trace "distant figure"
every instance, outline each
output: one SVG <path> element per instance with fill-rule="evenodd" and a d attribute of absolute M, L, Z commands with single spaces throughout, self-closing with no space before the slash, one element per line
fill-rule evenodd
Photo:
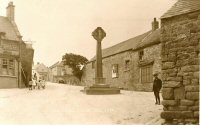
<path fill-rule="evenodd" d="M 45 88 L 46 83 L 45 80 L 42 80 L 41 82 L 41 86 L 44 90 Z"/>
<path fill-rule="evenodd" d="M 32 90 L 32 86 L 33 82 L 32 79 L 30 79 L 29 84 L 29 90 Z"/>
<path fill-rule="evenodd" d="M 36 81 L 37 79 L 37 74 L 35 73 L 33 77 Z"/>
<path fill-rule="evenodd" d="M 40 78 L 37 82 L 38 89 L 42 88 L 41 87 L 41 84 L 42 80 Z"/>
<path fill-rule="evenodd" d="M 32 79 L 32 86 L 34 90 L 36 86 L 36 80 L 34 79 Z"/>
<path fill-rule="evenodd" d="M 158 74 L 156 73 L 152 76 L 154 76 L 153 89 L 156 101 L 156 103 L 154 103 L 160 105 L 160 98 L 159 94 L 160 90 L 162 87 L 162 81 L 158 78 Z"/>
<path fill-rule="evenodd" d="M 33 78 L 34 78 L 36 86 L 37 86 L 37 82 L 38 78 L 37 80 L 37 74 L 35 73 Z"/>

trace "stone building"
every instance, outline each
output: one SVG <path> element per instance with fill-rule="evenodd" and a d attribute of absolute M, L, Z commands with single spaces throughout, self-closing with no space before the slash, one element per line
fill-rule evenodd
<path fill-rule="evenodd" d="M 163 88 L 162 93 L 164 110 L 161 114 L 161 117 L 165 119 L 167 123 L 171 122 L 170 124 L 175 123 L 173 124 L 183 125 L 188 124 L 192 125 L 194 124 L 199 125 L 199 53 L 200 31 L 200 0 L 179 0 L 177 3 L 161 17 L 161 26 L 162 56 L 162 68 Z"/>
<path fill-rule="evenodd" d="M 33 66 L 33 76 L 36 72 L 36 76 L 39 77 L 39 78 L 44 80 L 47 81 L 49 80 L 49 68 L 42 63 L 40 63 L 38 62 L 37 64 Z"/>
<path fill-rule="evenodd" d="M 19 31 L 15 22 L 15 14 L 13 2 L 9 2 L 7 9 L 7 13 L 6 17 L 0 16 L 0 88 L 13 88 L 20 87 L 18 88 L 24 87 L 28 85 L 28 82 L 31 77 L 31 75 L 33 56 L 34 51 L 30 45 L 25 43 L 22 39 L 22 37 Z"/>
<path fill-rule="evenodd" d="M 49 77 L 51 82 L 59 83 L 70 84 L 78 85 L 80 82 L 80 80 L 73 75 L 72 70 L 69 66 L 63 64 L 63 62 L 56 62 L 56 63 L 49 67 L 50 71 L 50 77 Z"/>
<path fill-rule="evenodd" d="M 102 50 L 102 54 L 103 60 L 102 58 L 103 68 L 103 76 L 106 80 L 106 84 L 110 84 L 112 86 L 121 88 L 125 89 L 141 91 L 152 91 L 153 75 L 153 73 L 157 72 L 160 73 L 161 71 L 161 53 L 160 34 L 159 23 L 158 23 L 155 18 L 152 24 L 152 30 L 140 35 L 122 42 L 113 46 L 110 47 Z M 95 57 L 92 59 L 85 65 L 83 70 L 84 70 L 82 78 L 82 84 L 88 86 L 95 83 L 94 81 L 95 75 Z"/>

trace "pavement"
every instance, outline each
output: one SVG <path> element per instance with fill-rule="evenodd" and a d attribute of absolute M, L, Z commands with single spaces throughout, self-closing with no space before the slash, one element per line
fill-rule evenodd
<path fill-rule="evenodd" d="M 47 83 L 46 89 L 36 89 L 31 91 L 26 88 L 24 89 L 0 89 L 0 125 L 65 125 L 125 125 L 160 125 L 163 121 L 160 117 L 160 113 L 162 110 L 162 105 L 155 105 L 155 102 L 153 92 L 143 92 L 125 91 L 121 91 L 121 94 L 113 95 L 87 95 L 79 91 L 84 87 L 52 83 Z"/>

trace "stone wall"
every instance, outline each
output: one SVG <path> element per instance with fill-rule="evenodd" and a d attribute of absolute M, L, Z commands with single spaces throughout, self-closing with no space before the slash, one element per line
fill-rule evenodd
<path fill-rule="evenodd" d="M 13 88 L 17 88 L 18 86 L 18 80 L 16 76 L 0 76 L 0 82 L 1 80 L 0 87 L 2 89 Z"/>
<path fill-rule="evenodd" d="M 130 63 L 132 63 L 131 58 L 132 51 L 127 51 L 122 53 L 121 53 L 105 58 L 104 57 L 102 61 L 103 65 L 103 77 L 106 78 L 106 84 L 111 84 L 109 85 L 121 88 L 128 88 L 128 86 L 127 85 L 130 80 L 130 70 L 125 70 L 124 66 L 125 68 L 124 62 L 126 59 L 130 59 Z M 96 67 L 92 68 L 92 62 L 89 62 L 84 68 L 84 72 L 82 78 L 82 83 L 85 85 L 91 85 L 95 83 L 94 79 L 95 77 L 95 68 Z M 113 65 L 116 64 L 118 65 L 118 77 L 114 78 L 112 78 L 112 65 Z"/>
<path fill-rule="evenodd" d="M 18 66 L 19 50 L 19 46 L 17 41 L 6 40 L 4 39 L 0 39 L 0 64 L 1 62 L 0 67 L 0 88 L 14 88 L 18 87 Z M 14 63 L 13 61 L 14 67 L 15 68 L 14 71 L 15 71 L 14 74 L 10 73 L 6 74 L 2 73 L 2 71 L 6 71 L 2 69 L 2 59 L 13 59 Z M 9 68 L 8 72 L 12 71 Z"/>
<path fill-rule="evenodd" d="M 172 122 L 179 125 L 186 124 L 198 124 L 199 120 L 199 53 L 200 31 L 200 11 L 195 11 L 197 12 L 190 13 L 169 18 L 161 20 L 161 27 L 162 49 L 162 68 L 163 88 L 162 93 L 164 110 L 161 114 L 162 119 L 163 117 L 168 122 Z"/>
<path fill-rule="evenodd" d="M 103 77 L 106 78 L 106 84 L 110 84 L 112 86 L 130 90 L 143 91 L 152 91 L 152 82 L 148 83 L 141 83 L 141 68 L 139 65 L 139 56 L 138 52 L 141 50 L 130 50 L 125 52 L 114 55 L 109 57 L 103 58 Z M 144 57 L 143 57 L 145 61 L 153 60 L 152 68 L 153 68 L 152 74 L 153 76 L 153 72 L 161 72 L 161 44 L 157 44 L 145 48 L 143 49 L 144 53 Z M 95 72 L 95 68 L 92 68 L 92 62 L 89 62 L 84 68 L 84 70 L 82 78 L 82 84 L 85 85 L 90 86 L 90 85 L 94 84 Z M 114 78 L 112 78 L 112 65 L 114 65 L 115 64 L 119 65 L 118 66 L 118 77 Z M 126 67 L 125 62 L 127 60 L 131 61 L 128 63 L 130 63 L 128 67 Z"/>
<path fill-rule="evenodd" d="M 109 58 L 104 58 L 103 61 L 103 77 L 106 78 L 106 83 L 111 85 L 112 86 L 120 88 L 128 89 L 131 83 L 131 66 L 133 62 L 132 61 L 132 52 L 130 51 L 126 51 L 128 52 L 122 52 L 124 53 L 117 54 L 113 56 L 107 57 Z M 112 66 L 117 64 L 118 66 L 118 77 L 114 78 L 112 78 Z M 125 60 L 130 60 L 130 68 L 125 68 Z"/>
<path fill-rule="evenodd" d="M 22 43 L 21 50 L 22 48 L 21 53 L 21 61 L 23 70 L 25 74 L 25 78 L 23 74 L 22 75 L 22 84 L 23 82 L 22 86 L 24 87 L 25 86 L 23 85 L 28 86 L 28 82 L 31 78 L 32 80 L 32 66 L 33 62 L 34 50 L 30 48 L 27 48 L 26 44 L 24 43 Z"/>
<path fill-rule="evenodd" d="M 155 73 L 159 73 L 159 76 L 157 77 L 161 78 L 161 48 L 161 44 L 158 44 L 143 48 L 144 54 L 143 58 L 141 62 L 143 62 L 147 63 L 141 66 L 138 65 L 139 61 L 139 59 L 138 52 L 142 50 L 141 49 L 133 52 L 132 55 L 133 65 L 132 70 L 133 90 L 144 91 L 152 91 L 153 83 L 153 81 L 149 83 L 142 83 L 141 80 L 141 69 L 143 66 L 152 65 L 152 71 L 151 73 L 153 78 L 153 74 Z M 149 64 L 150 63 L 152 64 Z"/>

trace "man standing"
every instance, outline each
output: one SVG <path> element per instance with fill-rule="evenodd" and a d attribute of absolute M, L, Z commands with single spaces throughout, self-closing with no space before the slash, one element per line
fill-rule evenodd
<path fill-rule="evenodd" d="M 160 98 L 159 94 L 160 90 L 162 87 L 162 81 L 158 78 L 158 74 L 156 73 L 152 76 L 154 76 L 153 89 L 156 101 L 157 102 L 154 104 L 159 104 L 160 106 Z"/>
<path fill-rule="evenodd" d="M 32 86 L 33 82 L 31 78 L 29 81 L 29 90 L 32 90 Z"/>

